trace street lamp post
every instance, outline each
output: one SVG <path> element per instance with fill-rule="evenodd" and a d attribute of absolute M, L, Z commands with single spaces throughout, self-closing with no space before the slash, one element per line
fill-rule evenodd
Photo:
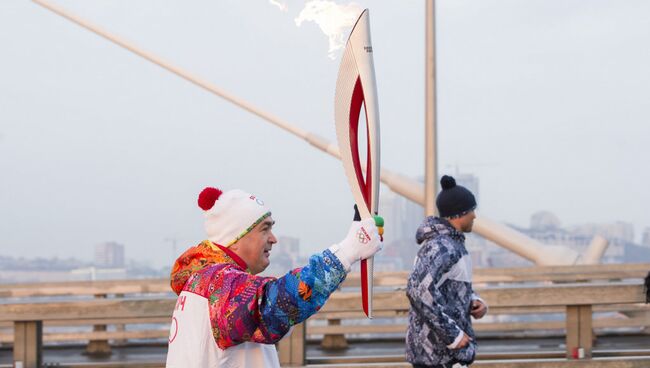
<path fill-rule="evenodd" d="M 425 204 L 425 215 L 431 216 L 436 214 L 435 199 L 437 191 L 437 158 L 436 135 L 436 55 L 435 28 L 435 0 L 426 0 L 425 11 L 426 20 L 425 33 L 425 47 L 426 51 L 425 70 Z"/>

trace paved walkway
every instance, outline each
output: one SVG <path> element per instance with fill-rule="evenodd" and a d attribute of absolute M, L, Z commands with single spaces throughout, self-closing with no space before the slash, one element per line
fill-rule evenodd
<path fill-rule="evenodd" d="M 140 363 L 142 367 L 150 363 L 159 366 L 164 363 L 167 347 L 162 344 L 131 344 L 123 347 L 114 347 L 112 356 L 106 357 L 91 357 L 84 354 L 84 348 L 80 346 L 45 346 L 43 359 L 46 365 L 55 366 L 63 366 L 69 364 L 94 364 L 123 362 Z M 310 363 L 335 363 L 339 360 L 362 357 L 367 357 L 378 360 L 400 362 L 404 362 L 404 346 L 402 341 L 351 342 L 348 349 L 341 351 L 329 351 L 323 350 L 316 344 L 309 344 L 307 348 L 307 358 Z M 479 359 L 496 359 L 501 354 L 542 354 L 564 356 L 564 339 L 560 337 L 541 338 L 499 339 L 492 338 L 479 340 Z M 633 352 L 637 355 L 641 354 L 650 355 L 650 335 L 629 335 L 600 337 L 594 347 L 595 355 L 612 356 L 624 351 Z M 9 347 L 0 347 L 0 367 L 12 367 L 12 353 Z"/>

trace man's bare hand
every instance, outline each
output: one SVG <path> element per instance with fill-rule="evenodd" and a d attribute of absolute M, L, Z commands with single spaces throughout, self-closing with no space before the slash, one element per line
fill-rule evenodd
<path fill-rule="evenodd" d="M 469 342 L 473 340 L 472 339 L 467 333 L 464 333 L 462 338 L 459 343 L 454 349 L 461 349 L 467 346 L 468 346 Z"/>
<path fill-rule="evenodd" d="M 480 319 L 486 314 L 487 310 L 487 306 L 479 300 L 473 300 L 472 303 L 471 316 L 475 318 L 476 319 Z"/>

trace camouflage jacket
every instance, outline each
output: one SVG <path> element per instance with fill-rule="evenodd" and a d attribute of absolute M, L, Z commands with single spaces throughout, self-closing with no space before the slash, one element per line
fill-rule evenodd
<path fill-rule="evenodd" d="M 416 240 L 421 246 L 417 256 L 413 272 L 409 276 L 407 287 L 407 296 L 410 302 L 409 321 L 406 342 L 406 359 L 413 364 L 441 367 L 451 367 L 456 363 L 471 364 L 475 358 L 476 346 L 470 315 L 472 300 L 480 298 L 473 292 L 471 281 L 472 277 L 471 259 L 464 245 L 465 236 L 452 227 L 446 220 L 435 217 L 427 217 L 417 231 Z M 465 332 L 473 339 L 467 347 L 460 349 L 454 349 L 460 341 Z"/>

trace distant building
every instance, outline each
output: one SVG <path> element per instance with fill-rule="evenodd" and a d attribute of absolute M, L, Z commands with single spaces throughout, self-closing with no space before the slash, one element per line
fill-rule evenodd
<path fill-rule="evenodd" d="M 551 212 L 545 211 L 541 211 L 532 215 L 530 223 L 530 229 L 536 231 L 553 231 L 560 228 L 561 224 L 557 216 Z"/>
<path fill-rule="evenodd" d="M 94 266 L 101 268 L 125 268 L 125 254 L 123 245 L 115 242 L 106 242 L 95 246 Z"/>
<path fill-rule="evenodd" d="M 422 206 L 406 198 L 391 191 L 385 191 L 381 193 L 379 209 L 379 213 L 384 219 L 387 232 L 384 240 L 410 239 L 414 239 L 417 228 L 422 222 L 424 218 L 424 210 Z"/>
<path fill-rule="evenodd" d="M 646 227 L 642 235 L 641 245 L 646 247 L 650 247 L 650 227 Z"/>
<path fill-rule="evenodd" d="M 633 224 L 619 221 L 607 224 L 586 224 L 565 228 L 561 227 L 559 219 L 552 212 L 542 211 L 531 215 L 531 225 L 528 229 L 511 226 L 526 235 L 547 245 L 560 245 L 568 247 L 583 255 L 589 247 L 594 237 L 599 235 L 607 239 L 609 243 L 607 250 L 603 256 L 602 263 L 615 263 L 634 262 L 635 258 L 646 259 L 650 256 L 650 251 L 646 252 L 634 242 L 634 229 Z"/>
<path fill-rule="evenodd" d="M 633 224 L 620 221 L 609 224 L 586 224 L 573 227 L 570 231 L 575 234 L 580 235 L 584 235 L 590 237 L 597 235 L 600 235 L 608 239 L 617 239 L 618 241 L 633 242 L 634 240 L 634 228 Z"/>
<path fill-rule="evenodd" d="M 524 228 L 509 224 L 508 226 L 543 244 L 565 246 L 581 254 L 585 253 L 596 235 L 600 235 L 607 239 L 609 245 L 601 261 L 603 263 L 617 263 L 646 262 L 650 261 L 650 244 L 644 246 L 643 242 L 650 243 L 650 227 L 645 229 L 642 239 L 642 245 L 634 244 L 634 228 L 632 224 L 620 221 L 603 224 L 586 224 L 564 228 L 556 215 L 547 211 L 541 211 L 531 215 L 530 228 Z M 474 234 L 468 234 L 466 243 L 475 267 L 514 267 L 531 266 L 532 262 L 520 256 Z"/>
<path fill-rule="evenodd" d="M 376 268 L 386 271 L 406 270 L 410 270 L 413 265 L 415 257 L 419 248 L 415 240 L 415 234 L 418 227 L 422 222 L 424 218 L 424 210 L 422 206 L 411 201 L 400 195 L 398 195 L 391 191 L 383 191 L 381 194 L 379 213 L 385 220 L 384 248 L 380 254 L 375 258 Z"/>

